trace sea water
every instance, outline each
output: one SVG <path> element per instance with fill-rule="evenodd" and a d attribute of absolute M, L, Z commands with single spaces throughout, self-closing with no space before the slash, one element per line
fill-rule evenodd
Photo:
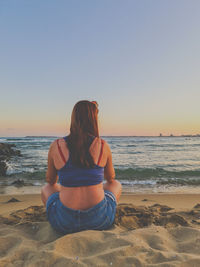
<path fill-rule="evenodd" d="M 104 136 L 103 138 L 110 146 L 112 153 L 113 163 L 116 173 L 116 178 L 121 181 L 124 186 L 131 191 L 143 191 L 147 190 L 156 191 L 166 191 L 170 188 L 174 187 L 180 189 L 185 186 L 190 187 L 200 188 L 200 137 L 119 137 Z M 16 179 L 22 179 L 28 185 L 42 186 L 45 182 L 45 174 L 47 167 L 48 150 L 50 145 L 57 137 L 36 137 L 8 138 L 0 138 L 0 142 L 3 142 L 15 144 L 17 149 L 21 151 L 22 157 L 13 157 L 8 164 L 7 178 L 0 178 L 0 185 L 11 185 Z"/>

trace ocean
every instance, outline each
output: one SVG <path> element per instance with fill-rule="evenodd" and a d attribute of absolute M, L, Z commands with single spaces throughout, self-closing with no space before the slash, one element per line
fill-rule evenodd
<path fill-rule="evenodd" d="M 173 189 L 180 190 L 185 187 L 188 188 L 200 188 L 200 137 L 123 137 L 119 136 L 117 137 L 106 136 L 101 137 L 106 140 L 110 146 L 112 153 L 114 166 L 116 173 L 116 178 L 121 181 L 127 191 L 136 192 L 166 192 Z M 17 149 L 21 151 L 22 157 L 15 157 L 8 163 L 7 177 L 0 177 L 0 186 L 10 186 L 18 179 L 22 179 L 26 185 L 42 186 L 45 182 L 45 174 L 47 166 L 47 160 L 49 145 L 58 137 L 36 137 L 4 138 L 0 137 L 0 142 L 3 142 L 15 144 Z"/>

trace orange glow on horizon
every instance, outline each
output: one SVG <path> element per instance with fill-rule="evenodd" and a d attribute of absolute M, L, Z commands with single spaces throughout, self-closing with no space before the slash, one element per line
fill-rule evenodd
<path fill-rule="evenodd" d="M 153 121 L 132 122 L 124 121 L 123 122 L 106 118 L 106 119 L 99 121 L 99 125 L 100 135 L 137 136 L 159 136 L 161 132 L 164 135 L 187 135 L 185 134 L 193 135 L 200 134 L 200 127 L 195 120 L 191 120 L 186 123 L 179 121 L 178 122 L 174 121 L 167 120 L 159 122 Z M 56 120 L 35 120 L 11 121 L 3 119 L 5 120 L 0 124 L 0 136 L 17 136 L 38 135 L 63 136 L 69 133 L 70 122 L 64 119 Z"/>

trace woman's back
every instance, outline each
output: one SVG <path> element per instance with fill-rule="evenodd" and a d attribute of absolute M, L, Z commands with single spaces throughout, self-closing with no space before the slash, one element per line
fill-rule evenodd
<path fill-rule="evenodd" d="M 91 176 L 90 179 L 86 177 L 85 178 L 87 182 L 86 185 L 82 184 L 78 187 L 79 180 L 84 181 L 84 177 L 82 177 L 80 177 L 81 173 L 79 167 L 79 174 L 76 182 L 76 177 L 77 176 L 73 177 L 75 186 L 73 186 L 72 181 L 63 182 L 65 177 L 63 175 L 66 175 L 67 179 L 68 172 L 72 172 L 72 170 L 68 167 L 70 159 L 70 154 L 67 143 L 65 139 L 58 139 L 52 143 L 49 153 L 49 164 L 47 175 L 47 181 L 52 181 L 52 177 L 55 177 L 57 173 L 63 176 L 62 177 L 60 189 L 60 199 L 63 204 L 69 208 L 74 209 L 86 210 L 92 207 L 101 201 L 104 197 L 104 193 L 102 181 L 100 178 L 96 183 L 97 177 L 93 177 L 94 183 Z M 112 163 L 112 158 L 109 146 L 105 141 L 101 139 L 96 137 L 92 142 L 89 149 L 90 154 L 92 157 L 95 164 L 93 170 L 85 168 L 82 169 L 83 176 L 84 176 L 84 171 L 88 173 L 95 170 L 94 174 L 103 171 L 102 175 L 108 180 L 114 178 L 115 174 Z M 76 172 L 76 168 L 73 165 L 73 173 Z M 54 168 L 50 168 L 53 164 Z"/>

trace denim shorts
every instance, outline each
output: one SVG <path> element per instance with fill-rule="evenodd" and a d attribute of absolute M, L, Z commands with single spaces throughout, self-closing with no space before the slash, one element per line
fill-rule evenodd
<path fill-rule="evenodd" d="M 105 230 L 111 227 L 114 222 L 116 211 L 116 199 L 113 193 L 109 191 L 105 191 L 105 196 L 103 200 L 96 205 L 91 208 L 87 210 L 78 210 L 72 209 L 67 207 L 62 204 L 59 198 L 59 192 L 54 193 L 49 197 L 47 201 L 46 206 L 47 217 L 52 227 L 58 232 L 64 234 L 82 231 L 85 230 Z"/>

